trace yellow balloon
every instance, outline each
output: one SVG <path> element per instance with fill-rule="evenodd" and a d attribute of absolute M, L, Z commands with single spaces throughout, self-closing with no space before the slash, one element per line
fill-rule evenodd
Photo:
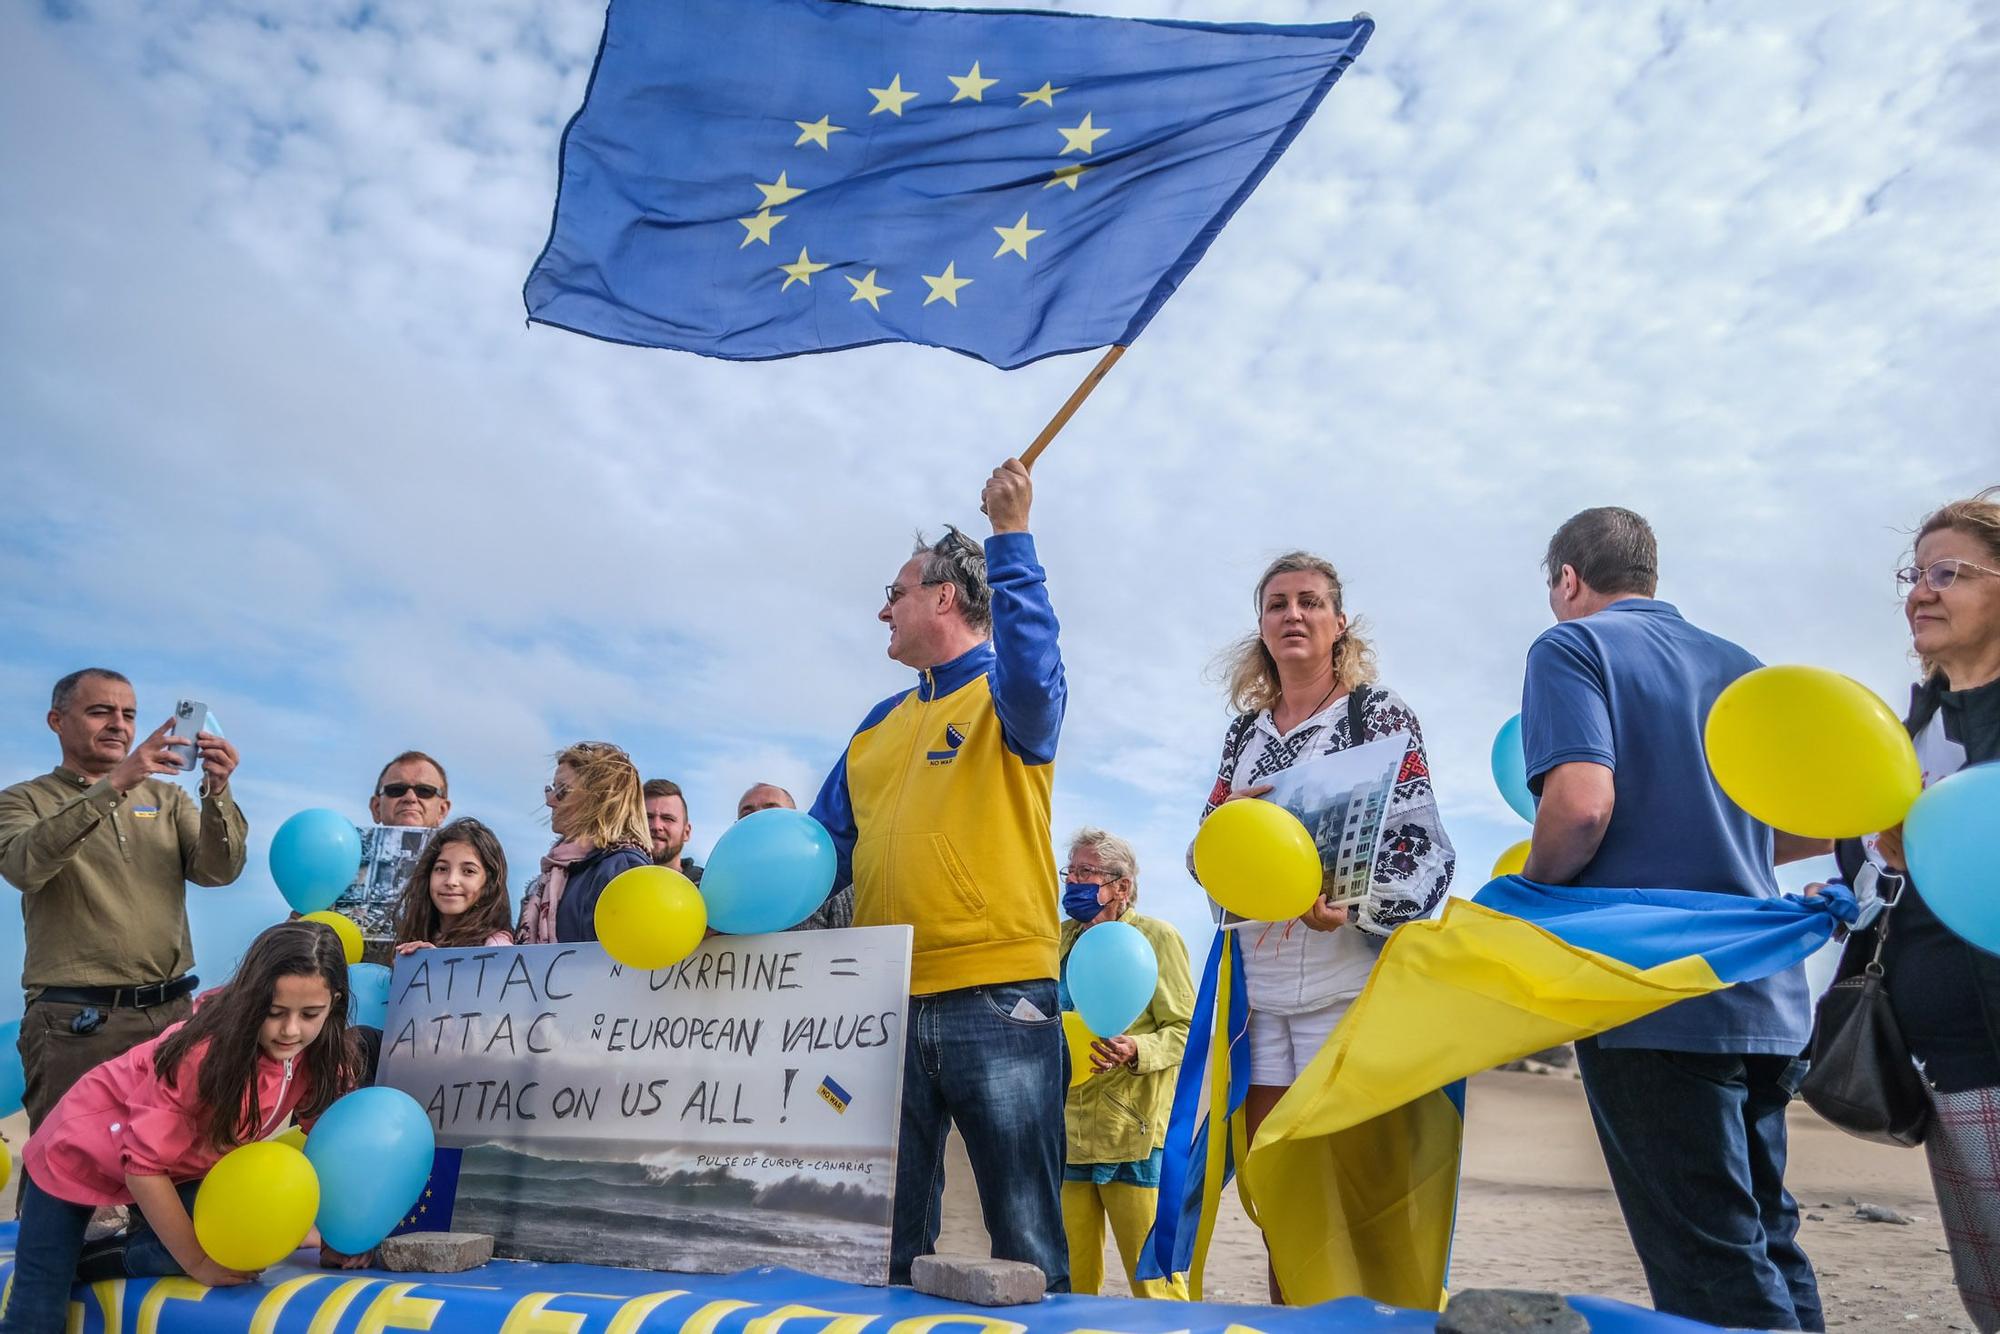
<path fill-rule="evenodd" d="M 244 1144 L 224 1156 L 207 1175 L 196 1197 L 193 1219 L 196 1236 L 204 1251 L 219 1264 L 239 1271 L 258 1271 L 284 1260 L 304 1242 L 318 1212 L 320 1189 L 313 1167 L 299 1150 L 275 1141 Z"/>
<path fill-rule="evenodd" d="M 301 1127 L 294 1125 L 273 1138 L 271 1142 L 287 1145 L 302 1152 L 305 1148 L 307 1136 L 305 1130 Z"/>
<path fill-rule="evenodd" d="M 1244 918 L 1263 921 L 1281 921 L 1304 914 L 1322 888 L 1322 867 L 1312 836 L 1293 813 L 1269 801 L 1241 798 L 1218 807 L 1202 824 L 1194 840 L 1193 855 L 1197 879 L 1216 903 Z"/>
<path fill-rule="evenodd" d="M 364 943 L 360 928 L 346 916 L 329 910 L 324 910 L 302 915 L 301 920 L 323 924 L 332 929 L 341 940 L 346 961 L 350 966 L 360 963 L 363 957 Z"/>
<path fill-rule="evenodd" d="M 1079 1014 L 1074 1011 L 1064 1011 L 1061 1016 L 1070 1058 L 1069 1087 L 1074 1088 L 1091 1076 L 1093 1068 L 1090 1063 L 1092 1035 Z"/>
<path fill-rule="evenodd" d="M 1497 879 L 1504 876 L 1519 875 L 1524 872 L 1530 848 L 1530 840 L 1521 840 L 1503 851 L 1492 867 L 1491 878 Z"/>
<path fill-rule="evenodd" d="M 1921 772 L 1911 740 L 1892 710 L 1865 686 L 1838 673 L 1814 667 L 1789 665 L 1760 668 L 1734 681 L 1717 697 L 1704 727 L 1708 764 L 1722 790 L 1749 814 L 1779 830 L 1811 838 L 1854 837 L 1890 828 L 1901 821 L 1922 790 Z"/>
<path fill-rule="evenodd" d="M 697 887 L 685 876 L 667 867 L 646 866 L 630 869 L 613 878 L 601 895 L 594 911 L 598 940 L 613 959 L 632 968 L 653 969 L 669 967 L 687 957 L 703 941 L 707 925 L 706 906 Z"/>
<path fill-rule="evenodd" d="M 4 1190 L 11 1179 L 13 1169 L 11 1152 L 4 1144 L 0 1144 L 0 1190 Z"/>

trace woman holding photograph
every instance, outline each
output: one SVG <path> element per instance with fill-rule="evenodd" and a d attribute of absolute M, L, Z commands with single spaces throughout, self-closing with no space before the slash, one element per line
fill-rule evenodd
<path fill-rule="evenodd" d="M 402 892 L 396 915 L 395 953 L 403 955 L 422 949 L 512 945 L 515 937 L 508 928 L 507 865 L 504 851 L 492 830 L 476 819 L 461 818 L 443 826 L 425 845 Z"/>
<path fill-rule="evenodd" d="M 1332 1032 L 1367 980 L 1384 938 L 1399 925 L 1432 915 L 1447 894 L 1456 861 L 1432 792 L 1421 730 L 1414 712 L 1392 691 L 1375 684 L 1374 653 L 1344 612 L 1341 581 L 1332 564 L 1307 552 L 1292 552 L 1273 561 L 1256 584 L 1258 627 L 1224 658 L 1231 704 L 1238 714 L 1225 735 L 1219 775 L 1201 818 L 1228 801 L 1262 796 L 1272 791 L 1271 776 L 1328 754 L 1397 734 L 1407 741 L 1385 814 L 1365 898 L 1349 907 L 1319 899 L 1298 920 L 1236 927 L 1245 972 L 1252 1079 L 1245 1108 L 1251 1137 Z M 1328 863 L 1323 869 L 1331 886 L 1336 868 Z M 1272 1301 L 1283 1301 L 1273 1278 Z"/>
<path fill-rule="evenodd" d="M 597 940 L 594 916 L 597 900 L 611 880 L 624 871 L 650 865 L 650 842 L 639 773 L 630 757 L 621 748 L 605 742 L 579 742 L 557 754 L 554 775 L 543 792 L 557 842 L 541 860 L 541 872 L 525 891 L 515 935 L 519 944 L 568 943 Z"/>

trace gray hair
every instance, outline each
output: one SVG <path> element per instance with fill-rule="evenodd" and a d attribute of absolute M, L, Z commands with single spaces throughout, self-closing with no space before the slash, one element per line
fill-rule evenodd
<path fill-rule="evenodd" d="M 71 703 L 79 686 L 87 679 L 101 679 L 131 685 L 129 678 L 115 670 L 91 667 L 67 674 L 55 683 L 51 697 L 51 710 L 58 713 L 66 711 Z"/>
<path fill-rule="evenodd" d="M 1598 507 L 1579 512 L 1564 523 L 1551 538 L 1542 565 L 1552 587 L 1566 565 L 1574 569 L 1582 582 L 1598 594 L 1635 594 L 1651 598 L 1657 588 L 1659 567 L 1657 541 L 1649 523 L 1637 513 L 1621 507 Z"/>
<path fill-rule="evenodd" d="M 1138 901 L 1138 869 L 1136 855 L 1129 842 L 1098 827 L 1083 826 L 1074 833 L 1069 842 L 1069 850 L 1072 854 L 1079 848 L 1091 850 L 1105 869 L 1133 881 L 1133 903 Z"/>
<path fill-rule="evenodd" d="M 984 552 L 980 544 L 954 526 L 947 524 L 945 534 L 934 542 L 918 532 L 913 554 L 923 557 L 919 578 L 927 585 L 950 585 L 956 589 L 959 610 L 970 627 L 983 634 L 991 633 L 992 624 L 991 595 Z"/>

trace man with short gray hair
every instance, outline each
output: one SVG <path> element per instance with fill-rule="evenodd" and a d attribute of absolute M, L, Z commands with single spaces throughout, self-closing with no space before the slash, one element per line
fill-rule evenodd
<path fill-rule="evenodd" d="M 908 1284 L 913 1259 L 934 1249 L 939 1227 L 946 1132 L 955 1122 L 964 1136 L 995 1257 L 1038 1265 L 1053 1292 L 1070 1286 L 1060 1201 L 1064 1048 L 1058 1004 L 1057 882 L 1050 833 L 1053 762 L 1067 695 L 1056 622 L 1028 526 L 1032 489 L 1026 467 L 1013 458 L 992 473 L 982 497 L 994 531 L 983 547 L 956 529 L 916 549 L 887 588 L 878 618 L 890 627 L 888 655 L 918 673 L 919 681 L 871 710 L 826 781 L 811 811 L 834 839 L 843 882 L 852 880 L 856 926 L 908 924 L 915 928 L 889 1281 Z"/>
<path fill-rule="evenodd" d="M 1530 647 L 1521 708 L 1528 784 L 1540 798 L 1525 876 L 1543 884 L 1612 888 L 1665 888 L 1764 900 L 1778 895 L 1772 862 L 1813 855 L 1825 846 L 1777 833 L 1738 807 L 1716 785 L 1706 766 L 1702 728 L 1715 699 L 1731 682 L 1762 665 L 1742 647 L 1692 626 L 1671 604 L 1654 599 L 1660 563 L 1651 526 L 1629 509 L 1606 507 L 1579 512 L 1558 529 L 1545 553 L 1548 601 L 1557 622 Z M 1614 1188 L 1658 1310 L 1720 1325 L 1777 1330 L 1824 1329 L 1815 1273 L 1797 1240 L 1799 1209 L 1783 1185 L 1787 1148 L 1785 1115 L 1812 1024 L 1802 967 L 1755 982 L 1737 984 L 1577 1043 L 1578 1066 Z"/>
<path fill-rule="evenodd" d="M 108 669 L 88 668 L 63 677 L 53 688 L 47 724 L 59 741 L 61 760 L 51 772 L 0 791 L 0 875 L 23 893 L 26 1005 L 18 1044 L 26 1078 L 25 1104 L 32 1126 L 39 1125 L 70 1086 L 97 1065 L 145 1041 L 191 1014 L 194 956 L 185 903 L 187 883 L 217 887 L 235 882 L 245 865 L 247 825 L 227 786 L 239 759 L 232 743 L 203 729 L 193 739 L 204 774 L 199 802 L 162 776 L 184 771 L 172 749 L 171 718 L 136 743 L 137 703 L 129 678 Z"/>

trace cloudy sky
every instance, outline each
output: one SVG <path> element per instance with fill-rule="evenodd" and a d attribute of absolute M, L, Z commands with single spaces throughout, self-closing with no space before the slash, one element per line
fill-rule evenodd
<path fill-rule="evenodd" d="M 985 472 L 1026 443 L 1090 363 L 1063 357 L 1009 375 L 939 350 L 895 346 L 748 366 L 607 345 L 523 322 L 518 288 L 546 235 L 560 129 L 581 99 L 603 16 L 593 3 L 285 4 L 53 0 L 0 12 L 0 624 L 0 775 L 43 772 L 56 756 L 42 720 L 52 679 L 87 662 L 133 675 L 149 726 L 182 694 L 206 700 L 245 755 L 236 787 L 253 823 L 253 868 L 240 887 L 199 897 L 204 971 L 214 976 L 280 907 L 263 869 L 268 834 L 294 810 L 327 805 L 358 818 L 380 762 L 411 745 L 447 760 L 457 809 L 500 827 L 523 882 L 545 844 L 539 790 L 559 744 L 609 737 L 689 788 L 702 852 L 753 779 L 812 791 L 867 705 L 905 683 L 872 616 L 916 526 L 974 522 Z M 1179 867 L 1228 716 L 1208 665 L 1251 621 L 1252 580 L 1273 553 L 1304 545 L 1334 560 L 1380 648 L 1385 677 L 1421 714 L 1466 889 L 1523 830 L 1486 776 L 1489 740 L 1517 704 L 1523 650 L 1548 619 L 1535 563 L 1551 529 L 1578 507 L 1617 502 L 1648 514 L 1662 539 L 1665 598 L 1766 658 L 1839 667 L 1900 703 L 1911 670 L 1891 573 L 1926 508 L 2000 479 L 2000 19 L 1975 0 L 1900 5 L 1376 3 L 1377 36 L 1320 113 L 1037 471 L 1036 521 L 1073 686 L 1057 775 L 1057 827 L 1098 822 L 1136 841 L 1146 903 L 1200 939 L 1202 908 Z M 1345 15 L 1295 0 L 1110 0 L 1098 12 L 1285 22 Z"/>

